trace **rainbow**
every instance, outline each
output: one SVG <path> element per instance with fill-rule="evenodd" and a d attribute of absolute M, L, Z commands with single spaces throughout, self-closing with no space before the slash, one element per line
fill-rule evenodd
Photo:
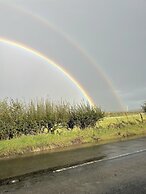
<path fill-rule="evenodd" d="M 59 64 L 55 62 L 40 52 L 36 50 L 33 48 L 28 47 L 28 46 L 23 44 L 19 42 L 14 41 L 4 38 L 0 38 L 0 43 L 2 43 L 10 45 L 20 49 L 22 49 L 40 58 L 48 63 L 48 64 L 53 66 L 59 70 L 67 77 L 69 77 L 67 78 L 75 84 L 75 85 L 80 91 L 87 100 L 91 106 L 95 106 L 95 104 L 91 97 L 89 95 L 77 80 L 74 79 L 69 72 L 68 72 Z"/>
<path fill-rule="evenodd" d="M 83 48 L 65 32 L 59 29 L 53 24 L 49 22 L 44 18 L 38 15 L 39 14 L 32 13 L 32 12 L 25 9 L 24 8 L 14 4 L 10 6 L 10 5 L 5 3 L 6 5 L 11 7 L 15 9 L 17 9 L 17 11 L 20 11 L 39 21 L 49 28 L 50 29 L 57 33 L 63 37 L 65 41 L 66 41 L 76 49 L 84 58 L 87 61 L 96 69 L 97 73 L 99 73 L 102 77 L 103 79 L 107 84 L 108 85 L 111 92 L 115 98 L 121 108 L 121 110 L 125 110 L 125 106 L 122 100 L 119 96 L 115 90 L 115 88 L 112 82 L 106 74 L 96 62 L 93 57 L 89 55 L 85 49 Z M 79 86 L 79 83 L 78 84 Z"/>

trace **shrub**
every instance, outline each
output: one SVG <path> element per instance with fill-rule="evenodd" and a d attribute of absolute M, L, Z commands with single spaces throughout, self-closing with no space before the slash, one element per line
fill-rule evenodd
<path fill-rule="evenodd" d="M 8 101 L 4 100 L 0 102 L 0 139 L 9 139 L 23 135 L 34 135 L 40 133 L 44 133 L 45 128 L 45 133 L 49 132 L 54 133 L 55 130 L 59 128 L 68 128 L 72 129 L 76 126 L 82 129 L 89 127 L 94 127 L 97 121 L 105 115 L 99 108 L 90 106 L 89 104 L 81 104 L 74 106 L 72 106 L 67 103 L 54 104 L 49 102 L 48 100 L 44 101 L 42 100 L 35 103 L 32 101 L 27 105 L 17 100 L 12 100 Z"/>
<path fill-rule="evenodd" d="M 74 109 L 73 107 L 70 113 L 70 118 L 68 122 L 68 127 L 72 128 L 76 125 L 77 126 L 81 129 L 83 129 L 89 127 L 93 127 L 95 126 L 97 121 L 102 118 L 104 117 L 104 113 L 102 112 L 100 108 L 91 106 L 88 104 L 79 104 L 81 105 L 77 105 Z"/>

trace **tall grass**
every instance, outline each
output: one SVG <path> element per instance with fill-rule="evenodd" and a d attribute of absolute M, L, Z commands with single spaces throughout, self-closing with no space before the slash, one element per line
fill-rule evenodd
<path fill-rule="evenodd" d="M 76 126 L 82 129 L 95 126 L 97 121 L 102 118 L 103 118 L 104 114 L 99 107 L 92 107 L 88 104 L 81 103 L 77 105 L 73 106 L 68 103 L 61 102 L 60 104 L 56 104 L 52 103 L 47 100 L 41 100 L 36 102 L 32 101 L 28 104 L 25 104 L 17 100 L 4 100 L 0 102 L 0 140 L 7 139 L 11 139 L 15 137 L 18 137 L 22 135 L 33 135 L 43 133 L 54 133 L 55 129 L 60 128 L 72 129 Z"/>

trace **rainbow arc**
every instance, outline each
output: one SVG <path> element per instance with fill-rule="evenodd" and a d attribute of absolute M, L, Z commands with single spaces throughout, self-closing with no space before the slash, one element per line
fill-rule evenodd
<path fill-rule="evenodd" d="M 0 43 L 2 43 L 13 46 L 20 49 L 24 50 L 40 58 L 48 63 L 48 64 L 53 66 L 59 70 L 73 83 L 74 83 L 75 86 L 79 89 L 83 96 L 84 96 L 91 106 L 95 106 L 95 104 L 93 100 L 90 96 L 85 90 L 81 84 L 68 72 L 59 64 L 54 61 L 46 56 L 42 53 L 37 50 L 35 50 L 35 49 L 23 44 L 19 42 L 14 41 L 4 38 L 0 38 Z"/>

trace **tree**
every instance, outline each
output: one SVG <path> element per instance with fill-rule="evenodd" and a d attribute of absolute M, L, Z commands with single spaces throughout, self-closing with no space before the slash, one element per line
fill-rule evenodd
<path fill-rule="evenodd" d="M 146 102 L 144 102 L 144 105 L 143 103 L 142 108 L 143 112 L 145 112 L 146 114 Z"/>

